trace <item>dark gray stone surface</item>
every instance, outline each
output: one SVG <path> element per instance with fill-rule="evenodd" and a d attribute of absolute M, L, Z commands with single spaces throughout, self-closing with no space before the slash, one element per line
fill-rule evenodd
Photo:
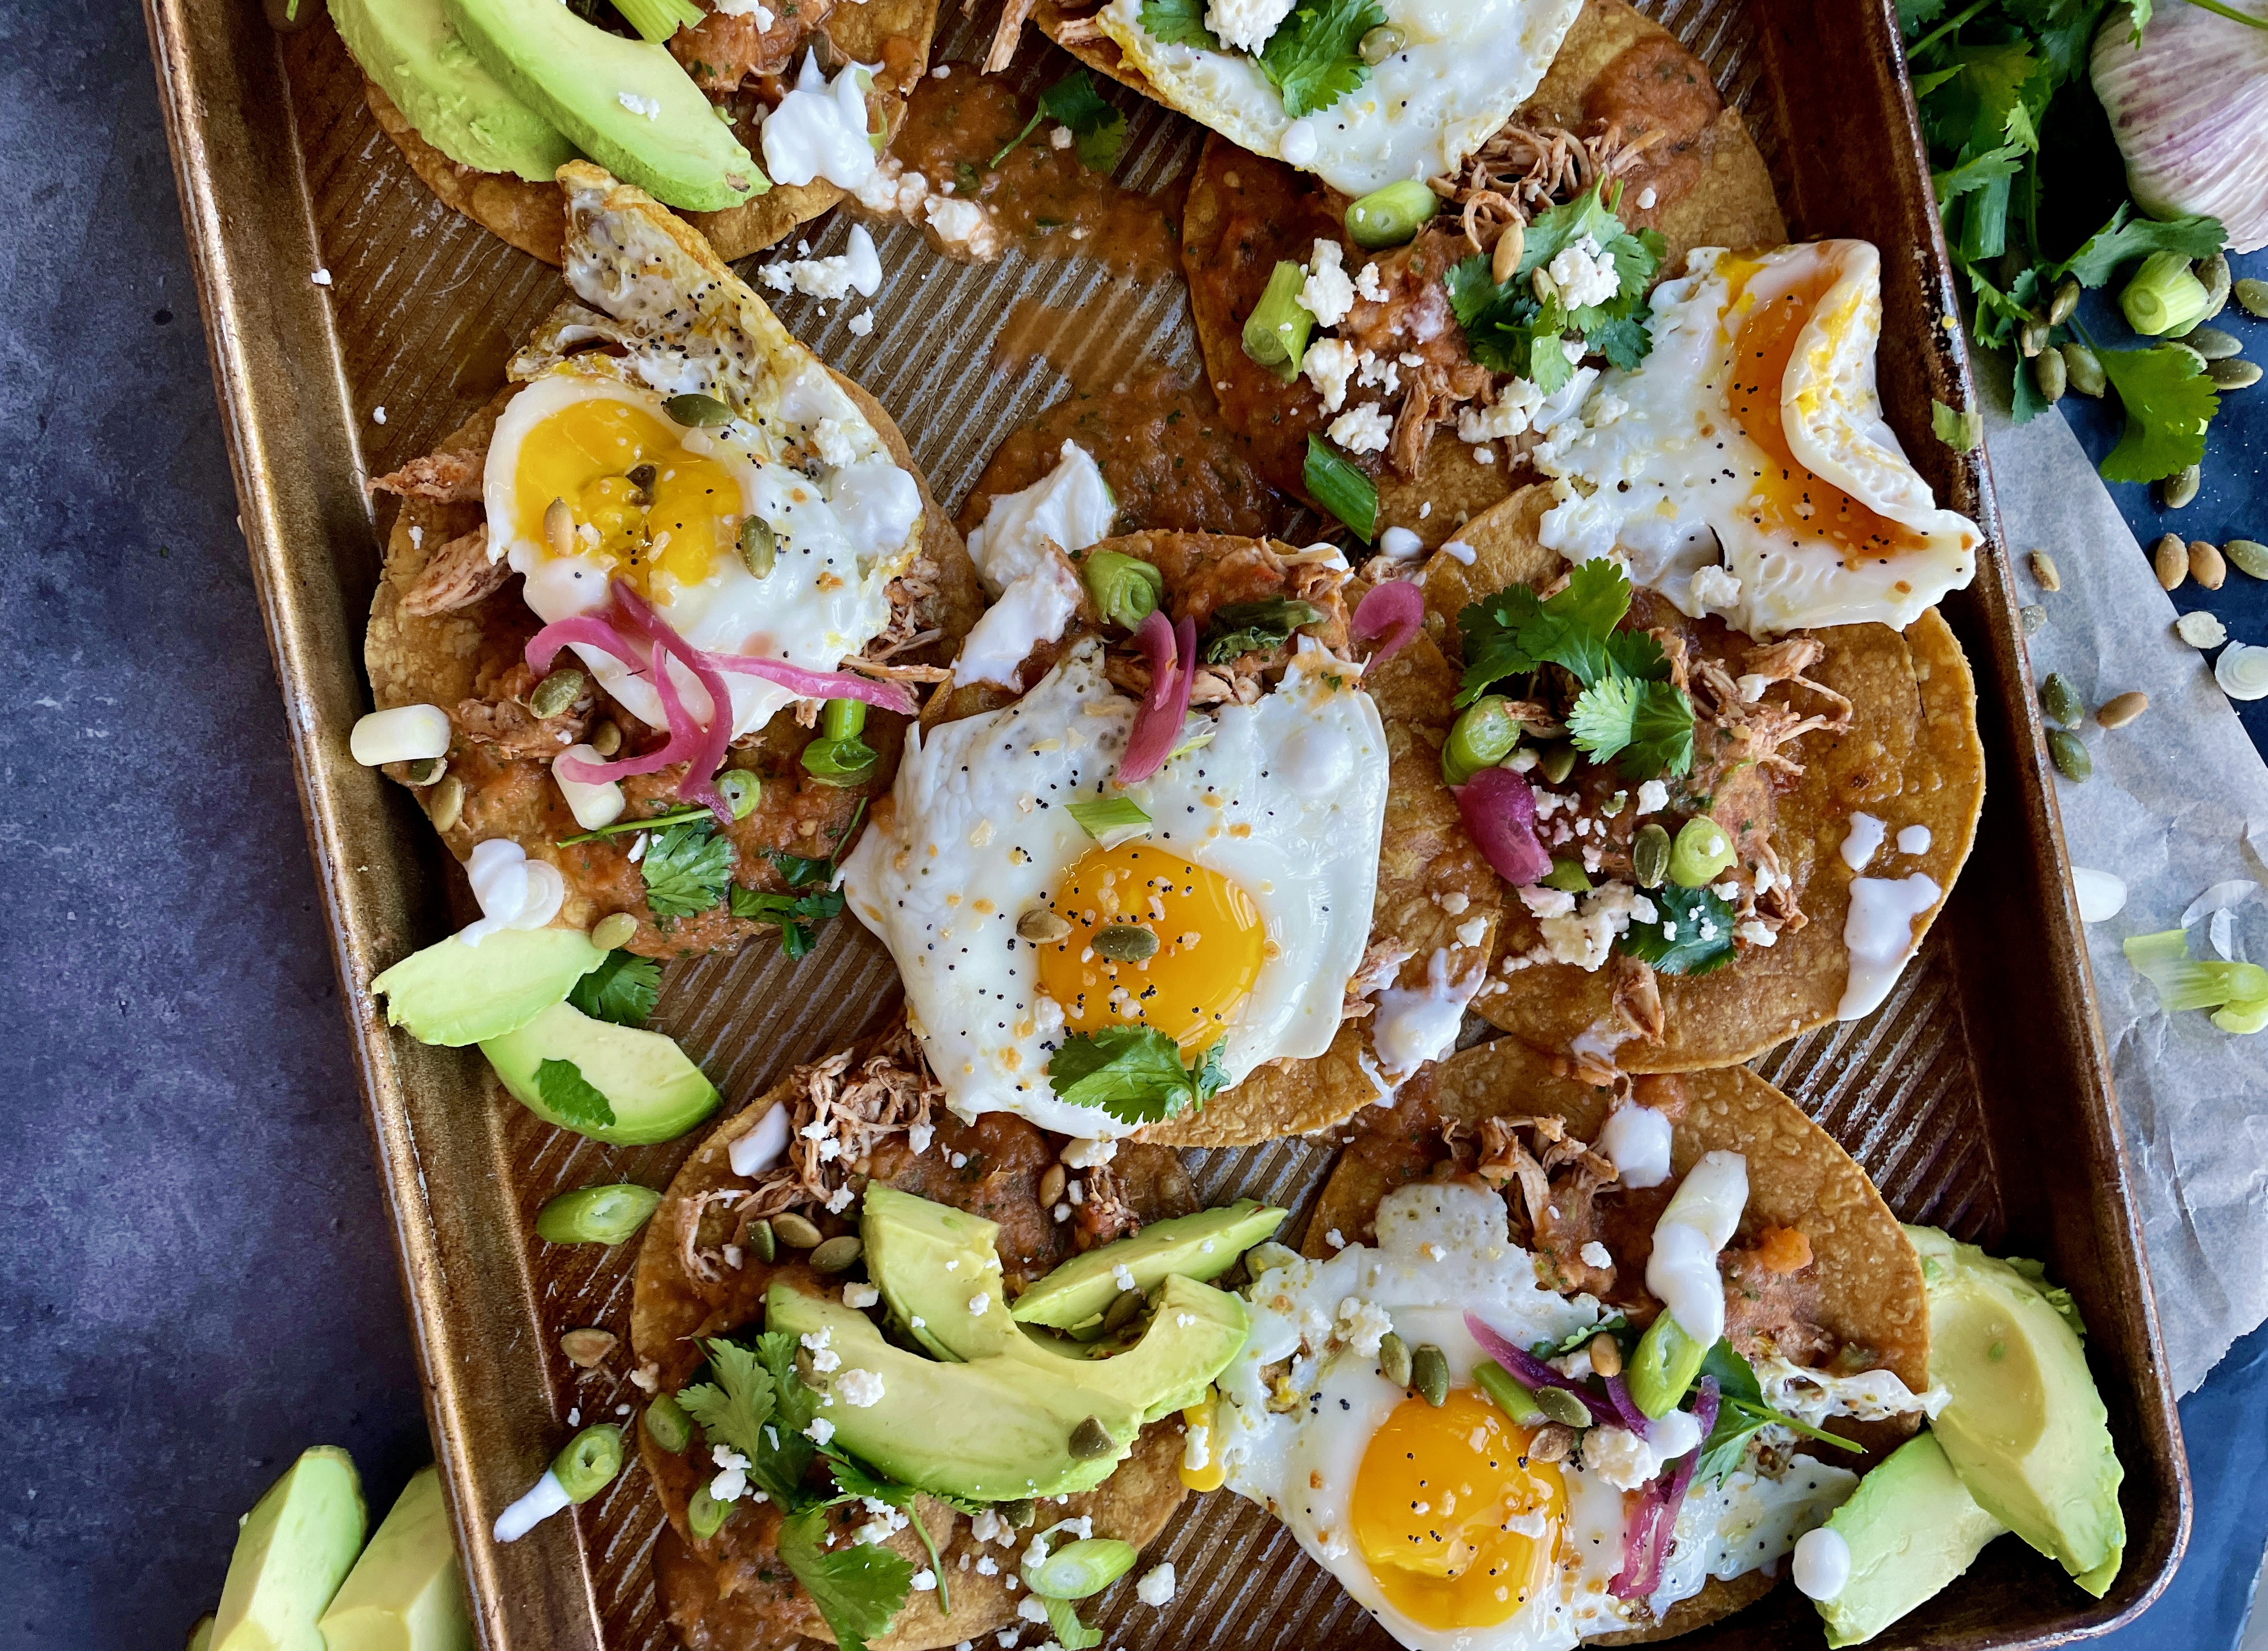
<path fill-rule="evenodd" d="M 379 1509 L 431 1453 L 285 742 L 285 729 L 235 511 L 140 9 L 127 0 L 4 0 L 0 15 L 0 486 L 1 843 L 16 869 L 0 952 L 0 1369 L 15 1446 L 0 1485 L 0 1647 L 170 1648 L 217 1597 L 239 1516 L 300 1448 L 322 1441 L 351 1447 Z"/>

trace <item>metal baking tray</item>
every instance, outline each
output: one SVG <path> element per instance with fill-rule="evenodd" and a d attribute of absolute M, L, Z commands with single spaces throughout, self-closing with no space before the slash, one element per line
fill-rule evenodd
<path fill-rule="evenodd" d="M 485 1643 L 494 1651 L 663 1651 L 673 1644 L 647 1562 L 660 1514 L 640 1471 L 510 1548 L 484 1533 L 557 1447 L 571 1410 L 594 1419 L 639 1399 L 621 1361 L 578 1372 L 556 1350 L 567 1328 L 626 1325 L 632 1255 L 535 1246 L 531 1217 L 553 1191 L 621 1174 L 660 1186 L 690 1144 L 621 1150 L 551 1130 L 500 1095 L 475 1052 L 425 1048 L 385 1028 L 363 985 L 377 969 L 449 931 L 462 883 L 407 793 L 350 759 L 347 732 L 369 703 L 359 660 L 381 526 L 360 483 L 428 449 L 497 387 L 509 350 L 561 293 L 557 274 L 452 213 L 421 187 L 366 111 L 360 78 L 313 0 L 306 27 L 279 33 L 252 0 L 144 0 L 251 561 L 288 711 L 296 765 L 426 1393 Z M 2125 1477 L 2126 1562 L 2109 1597 L 2093 1602 L 2016 1542 L 1995 1544 L 1966 1579 L 1883 1636 L 1886 1647 L 2043 1647 L 2104 1630 L 2140 1612 L 2170 1576 L 2186 1542 L 2191 1500 L 2058 814 L 1982 453 L 1961 456 L 1929 437 L 1931 400 L 1976 402 L 1890 7 L 1881 0 L 1640 0 L 1703 59 L 1759 140 L 1795 234 L 1864 236 L 1886 248 L 1881 390 L 1889 416 L 1941 499 L 1980 521 L 1990 539 L 1974 586 L 1945 606 L 1976 671 L 1990 785 L 1973 858 L 1920 957 L 1877 1015 L 1802 1036 L 1756 1062 L 1857 1155 L 1901 1215 L 2046 1262 L 2079 1298 Z M 1076 379 L 1105 385 L 1132 359 L 1196 365 L 1180 283 L 1112 276 L 1094 262 L 1010 256 L 987 268 L 946 262 L 902 225 L 878 235 L 888 276 L 866 338 L 801 298 L 780 306 L 790 326 L 890 408 L 942 499 L 961 498 L 1000 437 Z M 1191 1501 L 1153 1551 L 1182 1577 L 1168 1609 L 1134 1608 L 1126 1586 L 1097 1601 L 1108 1644 L 1260 1647 L 1389 1643 L 1259 1510 L 1225 1493 Z M 897 989 L 883 951 L 847 919 L 799 966 L 766 945 L 670 969 L 664 1020 L 735 1103 L 888 1012 Z M 1306 1139 L 1189 1156 L 1200 1193 L 1276 1198 L 1305 1213 L 1335 1147 Z M 1134 126 L 1120 181 L 1166 188 L 1195 158 L 1196 128 L 1130 98 Z M 1787 1589 L 1690 1638 L 1712 1648 L 1817 1643 L 1808 1603 Z M 948 10 L 937 57 L 979 57 L 992 8 L 976 18 Z M 1030 41 L 1015 71 L 1035 88 L 1065 66 Z M 839 215 L 805 232 L 830 252 L 848 232 Z M 1030 359 L 1002 337 L 1058 341 Z"/>

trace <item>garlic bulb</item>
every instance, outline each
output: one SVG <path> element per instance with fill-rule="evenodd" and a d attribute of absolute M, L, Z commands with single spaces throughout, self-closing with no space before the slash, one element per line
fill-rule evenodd
<path fill-rule="evenodd" d="M 2183 0 L 2162 0 L 2137 46 L 2131 43 L 2132 22 L 2124 7 L 2114 9 L 2092 46 L 2091 77 L 2125 159 L 2130 189 L 2143 210 L 2161 218 L 2192 214 L 2213 216 L 2224 224 L 2230 249 L 2246 253 L 2268 245 L 2268 0 L 2224 0 L 2230 7 L 2261 19 L 2263 26 L 2250 26 Z"/>

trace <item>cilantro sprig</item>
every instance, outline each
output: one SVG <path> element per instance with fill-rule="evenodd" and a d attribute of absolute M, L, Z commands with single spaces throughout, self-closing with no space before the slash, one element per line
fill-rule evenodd
<path fill-rule="evenodd" d="M 993 158 L 990 165 L 995 170 L 1047 120 L 1051 120 L 1072 132 L 1081 165 L 1088 170 L 1108 173 L 1114 169 L 1123 148 L 1128 129 L 1124 114 L 1103 100 L 1086 70 L 1078 69 L 1041 93 L 1038 107 L 1019 134 Z"/>
<path fill-rule="evenodd" d="M 1296 119 L 1330 107 L 1366 83 L 1372 71 L 1359 50 L 1364 35 L 1387 23 L 1387 13 L 1376 0 L 1315 0 L 1296 7 L 1270 36 L 1256 60 L 1263 74 L 1278 89 L 1287 116 Z"/>
<path fill-rule="evenodd" d="M 1700 1375 L 1716 1376 L 1720 1391 L 1718 1418 L 1703 1446 L 1696 1477 L 1719 1484 L 1739 1467 L 1748 1440 L 1765 1426 L 1782 1426 L 1803 1436 L 1852 1452 L 1863 1451 L 1863 1445 L 1791 1418 L 1765 1403 L 1752 1366 L 1727 1342 L 1719 1338 L 1704 1359 Z"/>
<path fill-rule="evenodd" d="M 1122 1122 L 1135 1124 L 1157 1122 L 1204 1104 L 1225 1085 L 1225 1038 L 1217 1040 L 1204 1051 L 1194 1066 L 1184 1067 L 1177 1042 L 1156 1028 L 1120 1025 L 1071 1036 L 1050 1058 L 1048 1072 L 1054 1093 L 1071 1105 L 1098 1108 Z"/>
<path fill-rule="evenodd" d="M 1571 335 L 1581 337 L 1583 352 L 1602 355 L 1618 369 L 1634 369 L 1650 351 L 1652 341 L 1644 323 L 1646 288 L 1667 250 L 1665 240 L 1653 229 L 1627 230 L 1616 214 L 1622 187 L 1616 182 L 1609 195 L 1597 184 L 1580 196 L 1544 211 L 1527 228 L 1521 262 L 1509 280 L 1495 282 L 1488 258 L 1476 254 L 1454 266 L 1446 280 L 1453 307 L 1476 360 L 1493 370 L 1528 379 L 1547 394 L 1565 386 L 1575 371 L 1564 345 Z M 1565 248 L 1588 238 L 1614 263 L 1618 283 L 1614 297 L 1601 304 L 1569 310 L 1557 297 L 1539 298 L 1533 275 Z"/>
<path fill-rule="evenodd" d="M 1656 920 L 1649 924 L 1632 923 L 1617 941 L 1622 950 L 1653 967 L 1657 973 L 1675 976 L 1697 976 L 1709 972 L 1730 961 L 1734 952 L 1734 914 L 1728 903 L 1707 888 L 1688 889 L 1671 882 L 1646 895 L 1657 911 Z"/>
<path fill-rule="evenodd" d="M 713 818 L 685 820 L 651 834 L 639 866 L 651 910 L 661 918 L 689 916 L 711 910 L 721 903 L 731 882 L 735 851 L 730 840 L 717 834 Z"/>
<path fill-rule="evenodd" d="M 823 1509 L 813 1508 L 785 1520 L 777 1539 L 779 1557 L 813 1599 L 843 1651 L 865 1651 L 869 1641 L 885 1634 L 909 1594 L 914 1567 L 909 1560 L 881 1544 L 856 1543 L 830 1549 L 824 1546 L 827 1520 Z"/>
<path fill-rule="evenodd" d="M 1181 45 L 1216 53 L 1223 50 L 1222 43 L 1204 21 L 1208 0 L 1143 0 L 1138 17 L 1141 28 L 1163 43 Z"/>
<path fill-rule="evenodd" d="M 540 1061 L 536 1072 L 536 1089 L 544 1106 L 563 1126 L 582 1131 L 613 1125 L 617 1119 L 606 1095 L 588 1082 L 574 1062 L 556 1058 Z"/>
<path fill-rule="evenodd" d="M 570 991 L 568 1002 L 586 1016 L 635 1028 L 643 1028 L 653 1010 L 659 991 L 660 967 L 658 962 L 621 949 L 609 953 L 598 967 L 582 977 Z"/>

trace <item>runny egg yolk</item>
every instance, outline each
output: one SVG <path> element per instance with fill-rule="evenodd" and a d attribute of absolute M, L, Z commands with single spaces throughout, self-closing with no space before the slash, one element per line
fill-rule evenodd
<path fill-rule="evenodd" d="M 1091 851 L 1076 866 L 1052 903 L 1055 912 L 1072 925 L 1069 936 L 1040 947 L 1038 984 L 1064 1011 L 1068 1029 L 1079 1034 L 1111 1025 L 1140 1024 L 1162 1030 L 1192 1055 L 1219 1039 L 1251 991 L 1264 960 L 1265 935 L 1257 907 L 1245 890 L 1219 873 L 1138 841 Z M 1156 940 L 1154 953 L 1138 961 L 1112 961 L 1094 947 L 1098 934 L 1112 925 L 1145 929 Z"/>
<path fill-rule="evenodd" d="M 1350 1503 L 1353 1541 L 1389 1604 L 1419 1624 L 1439 1630 L 1484 1626 L 1507 1621 L 1537 1594 L 1547 1580 L 1563 1518 L 1565 1489 L 1557 1466 L 1528 1459 L 1531 1433 L 1513 1426 L 1500 1410 L 1471 1388 L 1457 1388 L 1438 1409 L 1416 1395 L 1403 1401 L 1371 1437 L 1358 1471 Z"/>
<path fill-rule="evenodd" d="M 654 412 L 615 396 L 591 396 L 567 404 L 526 431 L 513 475 L 517 538 L 545 545 L 544 516 L 553 499 L 565 499 L 573 514 L 582 553 L 600 557 L 648 597 L 665 595 L 649 583 L 657 570 L 681 586 L 699 584 L 710 575 L 716 557 L 732 547 L 744 505 L 742 491 L 733 474 L 717 461 L 692 453 L 681 446 L 679 428 Z"/>
<path fill-rule="evenodd" d="M 1731 413 L 1744 432 L 1765 453 L 1771 468 L 1758 479 L 1749 508 L 1756 526 L 1809 539 L 1827 541 L 1841 549 L 1846 567 L 1916 549 L 1922 542 L 1914 530 L 1884 517 L 1798 461 L 1786 439 L 1782 419 L 1783 388 L 1799 335 L 1838 277 L 1839 269 L 1823 259 L 1814 259 L 1794 284 L 1770 299 L 1752 299 L 1744 289 L 1760 266 L 1731 262 L 1733 302 L 1727 319 L 1737 316 L 1732 374 L 1727 391 Z M 1855 315 L 1838 318 L 1858 324 Z"/>

